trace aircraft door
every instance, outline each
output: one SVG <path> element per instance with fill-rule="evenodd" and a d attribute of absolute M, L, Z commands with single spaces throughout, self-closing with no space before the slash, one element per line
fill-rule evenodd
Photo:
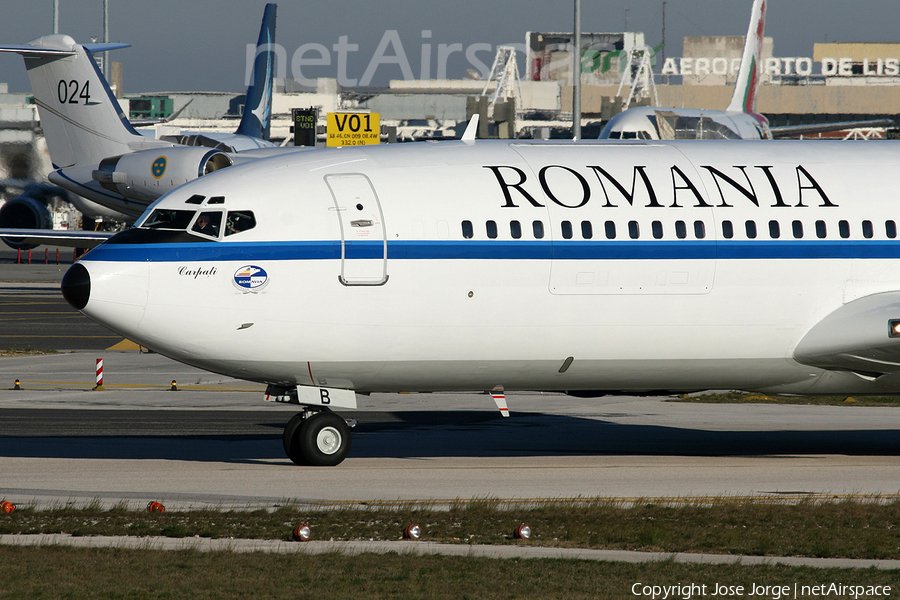
<path fill-rule="evenodd" d="M 334 202 L 334 209 L 340 224 L 341 234 L 341 271 L 339 277 L 341 283 L 348 286 L 359 285 L 383 285 L 387 280 L 387 244 L 382 211 L 378 197 L 368 177 L 363 174 L 326 175 L 325 180 L 331 192 Z"/>

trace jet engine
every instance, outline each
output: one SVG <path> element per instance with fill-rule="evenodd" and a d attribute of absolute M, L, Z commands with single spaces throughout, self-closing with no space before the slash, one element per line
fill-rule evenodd
<path fill-rule="evenodd" d="M 129 198 L 152 201 L 176 187 L 204 175 L 233 164 L 231 156 L 221 150 L 202 147 L 173 146 L 168 148 L 148 149 L 103 159 L 98 168 L 92 172 L 93 179 L 99 182 L 105 188 Z"/>
<path fill-rule="evenodd" d="M 52 229 L 52 218 L 47 205 L 31 197 L 23 195 L 6 202 L 0 207 L 0 228 L 23 229 Z M 27 250 L 36 247 L 36 245 L 2 238 L 10 248 Z"/>

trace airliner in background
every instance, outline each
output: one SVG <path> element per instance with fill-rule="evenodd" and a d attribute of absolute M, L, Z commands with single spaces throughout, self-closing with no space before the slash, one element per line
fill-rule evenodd
<path fill-rule="evenodd" d="M 834 122 L 772 127 L 765 116 L 756 111 L 761 65 L 761 52 L 764 34 L 767 0 L 754 0 L 751 11 L 751 17 L 732 99 L 725 110 L 679 108 L 669 107 L 638 107 L 630 108 L 615 116 L 606 124 L 599 135 L 599 139 L 641 139 L 645 140 L 676 139 L 768 139 L 792 137 L 862 127 L 885 127 L 894 125 L 892 120 L 883 119 Z"/>
<path fill-rule="evenodd" d="M 93 58 L 92 53 L 129 46 L 125 44 L 78 44 L 66 34 L 45 36 L 24 45 L 0 46 L 0 52 L 16 52 L 24 57 L 54 170 L 48 177 L 51 182 L 84 198 L 77 207 L 87 216 L 131 223 L 143 212 L 147 205 L 168 191 L 190 180 L 236 163 L 296 149 L 276 147 L 268 141 L 271 113 L 276 5 L 268 4 L 265 9 L 257 47 L 253 80 L 248 89 L 244 112 L 238 128 L 234 134 L 186 134 L 158 140 L 139 134 L 127 119 Z M 9 201 L 0 208 L 0 228 L 49 229 L 46 207 L 36 200 L 24 197 Z M 56 244 L 82 244 L 81 240 L 87 233 L 42 232 Z"/>
<path fill-rule="evenodd" d="M 350 450 L 350 426 L 330 409 L 357 407 L 357 393 L 450 390 L 490 392 L 502 410 L 509 390 L 554 390 L 576 395 L 682 393 L 708 389 L 741 389 L 773 394 L 883 394 L 900 392 L 900 246 L 894 174 L 900 166 L 900 149 L 895 142 L 636 141 L 528 142 L 469 140 L 331 149 L 268 158 L 221 170 L 186 184 L 157 200 L 132 227 L 93 249 L 67 272 L 60 287 L 69 303 L 91 319 L 158 353 L 209 371 L 267 384 L 267 398 L 299 404 L 303 410 L 288 422 L 283 438 L 286 454 L 297 464 L 336 465 Z"/>

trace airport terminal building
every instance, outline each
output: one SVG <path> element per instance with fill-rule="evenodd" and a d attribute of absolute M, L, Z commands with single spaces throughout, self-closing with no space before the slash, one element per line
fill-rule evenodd
<path fill-rule="evenodd" d="M 774 126 L 889 118 L 900 126 L 900 43 L 816 43 L 809 57 L 777 57 L 772 39 L 765 37 L 757 108 Z M 316 88 L 305 88 L 289 78 L 278 82 L 274 111 L 286 115 L 292 107 L 318 106 L 322 110 L 367 110 L 381 113 L 382 123 L 411 133 L 399 139 L 456 137 L 478 106 L 472 99 L 493 94 L 498 83 L 496 76 L 485 79 L 391 81 L 387 88 L 344 89 L 333 79 L 318 80 Z M 555 137 L 565 137 L 571 122 L 573 85 L 570 34 L 528 32 L 524 52 L 518 52 L 518 81 L 513 85 L 506 82 L 515 104 L 514 129 L 517 137 L 540 137 L 539 128 L 551 128 Z M 659 106 L 724 109 L 731 99 L 745 36 L 684 37 L 683 57 L 665 57 L 657 47 L 652 81 Z M 621 75 L 630 68 L 629 53 L 636 49 L 648 49 L 642 33 L 582 34 L 582 106 L 584 137 L 622 110 L 631 90 Z M 651 94 L 643 94 L 631 105 L 654 104 Z M 512 119 L 508 114 L 496 115 L 487 113 L 488 121 Z"/>
<path fill-rule="evenodd" d="M 383 140 L 400 140 L 457 138 L 474 112 L 482 112 L 489 123 L 480 134 L 495 137 L 567 137 L 571 129 L 573 90 L 572 34 L 528 32 L 522 45 L 515 47 L 515 81 L 472 71 L 463 79 L 395 80 L 380 88 L 343 88 L 335 78 L 318 78 L 312 86 L 287 77 L 276 80 L 273 110 L 272 138 L 290 138 L 290 109 L 316 107 L 323 130 L 327 113 L 339 111 L 378 111 L 385 130 L 394 133 Z M 817 43 L 806 57 L 778 57 L 771 38 L 765 38 L 757 108 L 774 126 L 887 118 L 900 125 L 900 43 Z M 662 47 L 651 49 L 640 32 L 588 33 L 582 35 L 582 90 L 583 138 L 592 137 L 604 122 L 622 110 L 631 91 L 630 81 L 622 81 L 635 50 L 655 51 L 651 59 L 653 95 L 646 89 L 630 104 L 697 108 L 724 109 L 730 102 L 745 36 L 684 37 L 682 56 L 666 56 Z M 159 128 L 162 134 L 184 129 L 233 132 L 242 111 L 244 98 L 240 93 L 202 92 L 123 93 L 129 87 L 125 76 L 114 83 L 125 109 L 134 118 L 158 118 L 182 110 L 177 119 Z M 0 86 L 0 145 L 21 145 L 25 130 L 37 127 L 37 113 L 24 93 L 8 93 Z M 510 102 L 496 106 L 483 100 L 494 95 L 499 83 Z M 3 166 L 0 175 L 14 176 Z"/>

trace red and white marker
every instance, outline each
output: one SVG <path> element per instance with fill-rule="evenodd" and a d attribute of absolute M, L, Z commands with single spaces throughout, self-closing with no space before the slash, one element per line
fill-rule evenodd
<path fill-rule="evenodd" d="M 96 384 L 93 390 L 96 391 L 104 391 L 103 384 L 103 359 L 99 357 L 96 361 Z"/>

